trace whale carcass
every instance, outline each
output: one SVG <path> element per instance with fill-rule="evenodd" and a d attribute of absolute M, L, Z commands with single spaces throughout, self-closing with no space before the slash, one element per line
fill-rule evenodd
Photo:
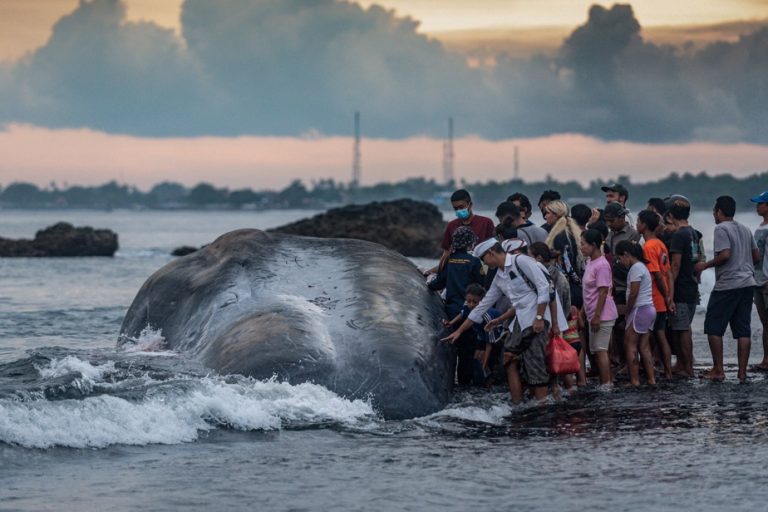
<path fill-rule="evenodd" d="M 449 399 L 453 382 L 455 353 L 438 341 L 444 314 L 439 296 L 428 290 L 421 275 L 410 260 L 377 244 L 353 239 L 320 239 L 268 233 L 251 229 L 229 232 L 201 250 L 167 264 L 148 279 L 137 294 L 123 321 L 119 345 L 135 340 L 146 327 L 162 330 L 168 348 L 188 354 L 222 374 L 240 374 L 260 379 L 275 377 L 294 383 L 314 382 L 348 398 L 370 399 L 383 417 L 396 419 L 420 416 L 440 410 Z"/>

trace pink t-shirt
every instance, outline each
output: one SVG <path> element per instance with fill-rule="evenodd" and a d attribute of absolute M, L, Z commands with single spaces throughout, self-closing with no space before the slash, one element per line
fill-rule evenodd
<path fill-rule="evenodd" d="M 610 290 L 612 286 L 612 275 L 611 266 L 606 258 L 601 257 L 594 260 L 588 260 L 582 281 L 584 306 L 588 320 L 591 320 L 595 313 L 599 295 L 599 288 L 604 287 L 608 287 L 609 289 L 602 312 L 601 321 L 606 321 L 615 320 L 618 316 L 616 306 Z"/>

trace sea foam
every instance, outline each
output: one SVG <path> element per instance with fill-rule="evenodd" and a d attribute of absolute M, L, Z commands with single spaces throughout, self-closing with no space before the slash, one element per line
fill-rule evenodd
<path fill-rule="evenodd" d="M 295 385 L 273 380 L 263 381 L 242 378 L 232 382 L 219 377 L 204 377 L 169 383 L 139 401 L 131 401 L 118 396 L 108 395 L 91 396 L 84 399 L 23 401 L 8 399 L 0 400 L 0 441 L 32 448 L 48 448 L 56 446 L 79 448 L 101 448 L 116 444 L 140 445 L 153 444 L 173 444 L 194 441 L 203 432 L 222 427 L 246 431 L 304 427 L 333 423 L 353 426 L 376 418 L 371 404 L 361 400 L 347 400 L 318 385 L 308 383 Z M 80 365 L 69 360 L 68 365 Z M 55 368 L 61 368 L 64 363 L 59 363 Z M 44 371 L 59 371 L 52 368 Z"/>

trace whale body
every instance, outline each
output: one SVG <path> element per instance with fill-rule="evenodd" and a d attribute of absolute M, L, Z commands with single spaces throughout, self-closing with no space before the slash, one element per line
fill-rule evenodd
<path fill-rule="evenodd" d="M 455 351 L 439 341 L 444 315 L 441 299 L 427 288 L 417 268 L 406 258 L 375 243 L 349 239 L 321 239 L 269 233 L 251 229 L 229 232 L 201 250 L 167 264 L 148 279 L 137 294 L 124 319 L 118 345 L 135 341 L 146 327 L 160 329 L 169 349 L 185 353 L 222 374 L 240 374 L 260 379 L 277 378 L 291 383 L 314 382 L 350 399 L 369 399 L 384 418 L 398 419 L 422 416 L 442 409 L 450 397 L 454 379 Z"/>

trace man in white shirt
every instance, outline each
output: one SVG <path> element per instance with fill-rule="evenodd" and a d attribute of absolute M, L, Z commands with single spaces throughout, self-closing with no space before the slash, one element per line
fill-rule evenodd
<path fill-rule="evenodd" d="M 510 354 L 510 364 L 506 367 L 512 402 L 516 404 L 522 401 L 521 377 L 527 382 L 534 397 L 540 401 L 546 398 L 549 381 L 549 375 L 546 367 L 545 348 L 549 338 L 550 326 L 553 333 L 560 334 L 559 326 L 568 324 L 560 305 L 560 301 L 545 274 L 534 258 L 521 254 L 507 254 L 496 239 L 489 239 L 475 246 L 475 255 L 491 268 L 499 268 L 487 294 L 456 331 L 442 340 L 452 343 L 475 323 L 482 322 L 482 316 L 501 296 L 507 296 L 513 306 L 509 311 L 487 325 L 492 328 L 498 323 L 514 316 L 504 347 L 506 352 Z M 522 363 L 518 372 L 516 360 Z M 550 311 L 555 311 L 554 320 Z"/>

